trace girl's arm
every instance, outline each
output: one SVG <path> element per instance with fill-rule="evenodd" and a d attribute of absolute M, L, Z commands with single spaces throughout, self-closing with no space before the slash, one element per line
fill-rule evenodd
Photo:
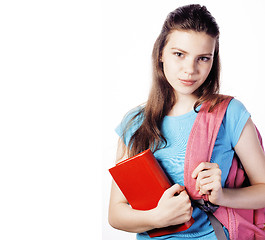
<path fill-rule="evenodd" d="M 177 184 L 173 185 L 172 187 L 165 191 L 159 202 L 157 207 L 151 210 L 145 211 L 135 210 L 130 207 L 126 199 L 114 181 L 112 184 L 110 200 L 109 207 L 109 222 L 111 226 L 118 229 L 130 232 L 144 232 L 155 228 L 159 228 L 171 225 L 181 224 L 191 219 L 192 209 L 189 197 L 183 187 Z M 122 141 L 119 141 L 117 153 L 117 162 L 125 159 L 128 157 L 123 153 L 126 151 L 126 147 Z M 174 196 L 175 193 L 179 193 L 178 196 Z"/>
<path fill-rule="evenodd" d="M 235 189 L 221 188 L 221 171 L 216 163 L 204 163 L 199 165 L 194 171 L 192 176 L 197 179 L 197 190 L 201 192 L 201 194 L 209 194 L 209 199 L 212 203 L 233 208 L 252 209 L 265 208 L 265 155 L 258 138 L 255 127 L 250 117 L 242 132 L 238 142 L 235 148 L 235 150 L 247 174 L 251 184 L 251 186 L 243 188 Z"/>

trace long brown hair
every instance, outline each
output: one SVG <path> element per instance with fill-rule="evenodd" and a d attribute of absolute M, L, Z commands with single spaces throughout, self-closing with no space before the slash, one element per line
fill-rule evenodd
<path fill-rule="evenodd" d="M 153 152 L 167 145 L 166 140 L 161 131 L 161 126 L 163 118 L 173 107 L 176 101 L 176 97 L 173 89 L 166 79 L 163 70 L 163 64 L 161 60 L 163 50 L 168 41 L 170 33 L 175 30 L 190 30 L 198 32 L 203 32 L 216 39 L 216 43 L 212 68 L 207 78 L 200 88 L 196 92 L 198 99 L 194 106 L 194 111 L 203 101 L 211 101 L 212 105 L 210 112 L 218 102 L 222 101 L 222 97 L 218 95 L 219 91 L 220 68 L 219 51 L 219 28 L 215 20 L 206 7 L 197 4 L 195 5 L 189 5 L 178 8 L 168 15 L 163 25 L 161 32 L 154 45 L 152 55 L 153 77 L 152 85 L 146 105 L 132 118 L 132 121 L 139 118 L 142 123 L 130 139 L 128 146 L 128 156 L 131 157 L 149 148 L 153 151 Z M 125 130 L 124 135 L 127 134 Z"/>

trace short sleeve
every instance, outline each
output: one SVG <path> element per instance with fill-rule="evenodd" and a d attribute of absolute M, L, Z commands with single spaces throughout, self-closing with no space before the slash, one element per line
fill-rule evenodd
<path fill-rule="evenodd" d="M 250 116 L 250 114 L 245 107 L 240 101 L 236 99 L 232 99 L 228 106 L 224 119 L 224 124 L 228 134 L 231 140 L 232 147 L 234 148 L 238 142 L 239 139 L 245 125 Z"/>
<path fill-rule="evenodd" d="M 119 135 L 121 139 L 123 139 L 126 146 L 128 146 L 130 140 L 134 133 L 135 133 L 142 123 L 143 119 L 141 114 L 139 114 L 143 107 L 138 107 L 130 111 L 126 114 L 121 122 L 116 128 L 115 130 L 118 135 Z"/>

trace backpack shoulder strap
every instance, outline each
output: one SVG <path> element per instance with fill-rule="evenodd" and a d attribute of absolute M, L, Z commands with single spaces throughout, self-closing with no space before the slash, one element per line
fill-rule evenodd
<path fill-rule="evenodd" d="M 265 239 L 265 208 L 257 209 L 234 209 L 226 207 L 220 206 L 213 214 L 216 219 L 220 222 L 228 229 L 229 233 L 230 239 Z M 244 181 L 248 178 L 243 168 L 241 167 L 240 160 L 235 153 L 226 182 L 226 187 L 231 188 L 237 188 L 249 186 L 249 181 Z M 257 128 L 256 129 L 257 133 L 261 146 L 264 150 L 261 136 Z"/>
<path fill-rule="evenodd" d="M 201 195 L 196 191 L 196 180 L 191 177 L 191 175 L 195 168 L 202 162 L 210 162 L 212 153 L 217 136 L 224 116 L 229 103 L 233 97 L 225 96 L 223 101 L 216 106 L 212 112 L 208 112 L 209 106 L 210 108 L 210 103 L 206 102 L 202 105 L 196 118 L 189 136 L 186 151 L 184 167 L 184 184 L 188 193 L 191 198 L 196 200 L 201 199 Z M 207 198 L 203 200 L 208 200 Z"/>

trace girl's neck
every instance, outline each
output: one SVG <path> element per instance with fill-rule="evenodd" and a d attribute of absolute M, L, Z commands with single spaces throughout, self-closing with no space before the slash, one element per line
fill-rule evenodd
<path fill-rule="evenodd" d="M 170 116 L 178 116 L 183 115 L 193 110 L 195 102 L 198 100 L 198 99 L 199 98 L 194 95 L 182 95 L 177 97 L 176 102 L 172 109 L 171 110 L 168 114 Z"/>

